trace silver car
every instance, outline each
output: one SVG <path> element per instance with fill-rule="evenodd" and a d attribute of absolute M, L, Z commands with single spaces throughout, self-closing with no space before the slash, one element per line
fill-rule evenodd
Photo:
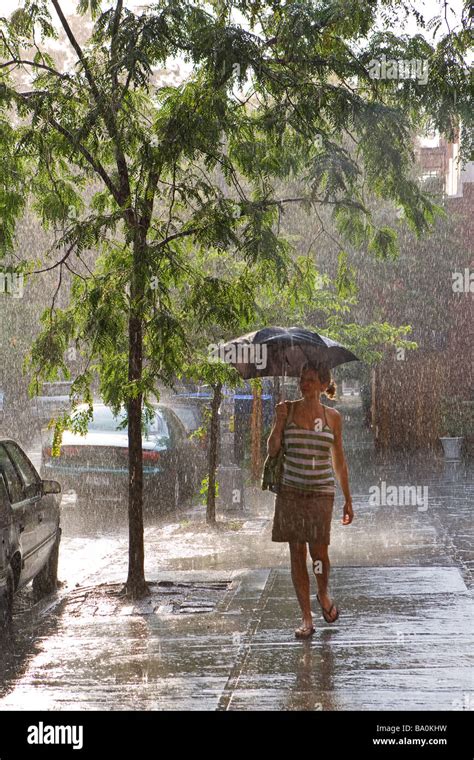
<path fill-rule="evenodd" d="M 0 627 L 5 627 L 11 620 L 14 593 L 32 580 L 35 599 L 56 590 L 58 556 L 61 532 L 60 524 L 59 494 L 62 487 L 55 481 L 42 480 L 31 462 L 19 445 L 12 440 L 0 438 Z"/>
<path fill-rule="evenodd" d="M 50 441 L 43 447 L 41 473 L 44 477 L 60 479 L 64 490 L 74 490 L 82 507 L 86 509 L 108 501 L 125 506 L 128 502 L 129 474 L 128 462 L 129 458 L 127 429 L 121 426 L 125 419 L 124 411 L 115 418 L 112 409 L 101 403 L 94 403 L 93 419 L 88 424 L 87 435 L 82 435 L 68 431 L 64 432 L 59 455 L 54 457 Z M 144 510 L 151 514 L 157 514 L 181 507 L 181 499 L 193 493 L 197 483 L 197 467 L 196 458 L 199 454 L 197 443 L 187 438 L 186 431 L 176 414 L 165 405 L 157 404 L 154 408 L 155 415 L 145 428 L 142 439 L 143 456 Z M 82 411 L 87 407 L 81 406 L 78 411 Z"/>

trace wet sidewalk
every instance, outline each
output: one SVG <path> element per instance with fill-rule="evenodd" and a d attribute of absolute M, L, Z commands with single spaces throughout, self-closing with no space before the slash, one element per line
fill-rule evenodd
<path fill-rule="evenodd" d="M 287 571 L 272 569 L 267 580 L 240 657 L 227 684 L 219 708 L 235 710 L 276 709 L 297 710 L 454 710 L 472 691 L 472 639 L 467 622 L 472 618 L 472 603 L 456 570 L 448 568 L 336 568 L 332 589 L 342 611 L 337 624 L 327 625 L 314 605 L 317 632 L 311 641 L 303 643 L 290 639 L 289 633 L 295 621 L 291 579 Z"/>
<path fill-rule="evenodd" d="M 351 527 L 340 526 L 342 499 L 337 495 L 331 542 L 331 591 L 342 612 L 334 625 L 325 624 L 315 599 L 315 579 L 312 596 L 316 633 L 311 641 L 301 642 L 293 638 L 299 612 L 290 577 L 287 546 L 270 542 L 273 498 L 254 489 L 247 494 L 248 514 L 227 515 L 219 532 L 207 530 L 197 510 L 168 525 L 149 525 L 146 532 L 146 575 L 152 586 L 152 597 L 137 604 L 120 603 L 116 595 L 127 573 L 127 541 L 116 544 L 105 570 L 75 587 L 66 586 L 41 608 L 41 618 L 34 609 L 15 622 L 16 645 L 6 663 L 0 696 L 0 709 L 85 710 L 473 710 L 473 598 L 466 585 L 469 575 L 472 490 L 467 472 L 447 486 L 445 476 L 423 467 L 423 481 L 411 470 L 409 482 L 429 482 L 428 505 L 373 506 L 369 502 L 369 487 L 381 477 L 404 484 L 407 467 L 379 465 L 368 461 L 353 478 L 355 521 Z M 456 547 L 459 535 L 464 539 L 462 558 Z"/>

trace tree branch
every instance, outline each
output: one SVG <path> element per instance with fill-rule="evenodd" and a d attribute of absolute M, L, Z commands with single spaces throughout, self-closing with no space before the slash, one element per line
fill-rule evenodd
<path fill-rule="evenodd" d="M 156 191 L 159 179 L 159 172 L 154 169 L 151 169 L 148 176 L 144 199 L 145 211 L 140 218 L 140 226 L 148 232 L 152 217 L 154 201 Z"/>
<path fill-rule="evenodd" d="M 44 64 L 38 63 L 32 61 L 21 59 L 16 59 L 0 64 L 0 69 L 6 68 L 7 66 L 16 65 L 27 65 L 39 69 L 43 69 L 56 76 L 62 79 L 71 81 L 72 77 L 67 74 L 63 74 L 52 68 Z"/>
<path fill-rule="evenodd" d="M 195 228 L 191 228 L 187 230 L 181 232 L 175 233 L 167 237 L 159 243 L 156 247 L 159 248 L 164 247 L 168 244 L 174 240 L 179 238 L 184 237 L 195 234 L 201 230 L 197 227 Z"/>
<path fill-rule="evenodd" d="M 120 198 L 119 191 L 115 186 L 100 161 L 96 160 L 91 154 L 81 143 L 77 143 L 74 138 L 74 135 L 51 117 L 45 117 L 50 124 L 61 134 L 66 138 L 73 148 L 76 148 L 84 157 L 96 172 L 102 179 L 114 198 L 114 199 L 120 206 Z"/>
<path fill-rule="evenodd" d="M 59 266 L 63 265 L 71 254 L 76 244 L 77 243 L 73 243 L 67 250 L 63 257 L 52 265 L 48 267 L 38 270 L 33 270 L 30 274 L 39 274 L 51 271 Z"/>
<path fill-rule="evenodd" d="M 120 206 L 120 197 L 118 188 L 116 188 L 100 161 L 96 160 L 86 148 L 74 138 L 74 135 L 53 118 L 42 113 L 42 117 L 57 131 L 66 138 L 73 149 L 77 149 L 84 157 L 101 178 L 116 202 Z M 19 93 L 14 90 L 7 88 L 13 97 L 20 97 L 24 99 L 30 98 L 35 95 L 48 94 L 47 92 Z"/>
<path fill-rule="evenodd" d="M 120 137 L 113 114 L 113 110 L 104 105 L 103 98 L 98 88 L 83 52 L 70 27 L 59 4 L 58 0 L 51 0 L 56 11 L 59 17 L 64 30 L 84 69 L 85 74 L 90 86 L 94 99 L 101 113 L 109 135 L 115 144 L 115 153 L 120 183 L 118 190 L 119 196 L 119 205 L 122 206 L 130 199 L 131 192 L 128 168 L 125 156 L 121 148 L 120 141 Z"/>
<path fill-rule="evenodd" d="M 116 61 L 116 51 L 117 37 L 123 5 L 123 0 L 117 0 L 111 36 L 111 54 L 112 74 L 112 78 L 115 90 L 115 96 L 118 96 L 118 86 L 119 86 L 117 70 L 115 67 Z"/>
<path fill-rule="evenodd" d="M 59 4 L 58 0 L 51 0 L 54 7 L 58 15 L 64 30 L 82 65 L 95 99 L 99 103 L 101 100 L 101 96 L 86 60 L 83 52 L 73 33 L 63 12 Z"/>
<path fill-rule="evenodd" d="M 115 41 L 118 33 L 121 15 L 123 7 L 123 0 L 117 0 L 116 8 L 114 16 L 114 21 L 112 31 L 112 41 Z"/>
<path fill-rule="evenodd" d="M 56 299 L 60 290 L 62 282 L 62 270 L 63 262 L 60 262 L 59 275 L 58 284 L 54 294 L 53 297 L 50 310 L 50 323 L 52 323 L 53 319 L 53 315 Z"/>

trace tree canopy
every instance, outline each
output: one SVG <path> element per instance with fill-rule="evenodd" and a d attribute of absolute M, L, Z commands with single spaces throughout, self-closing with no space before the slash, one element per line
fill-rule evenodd
<path fill-rule="evenodd" d="M 26 0 L 10 18 L 0 18 L 0 256 L 14 253 L 16 221 L 31 207 L 54 238 L 40 265 L 31 261 L 30 271 L 57 270 L 59 291 L 66 271 L 73 279 L 70 307 L 60 309 L 56 298 L 43 315 L 43 331 L 32 350 L 31 365 L 39 378 L 50 378 L 67 369 L 63 354 L 72 341 L 84 347 L 88 364 L 74 385 L 78 397 L 89 399 L 92 371 L 99 373 L 101 395 L 114 407 L 126 405 L 129 423 L 130 517 L 130 560 L 127 590 L 134 595 L 144 594 L 143 559 L 141 422 L 143 403 L 154 390 L 157 378 L 170 379 L 186 352 L 186 315 L 209 316 L 225 328 L 252 308 L 251 271 L 280 285 L 287 282 L 293 269 L 291 241 L 280 233 L 278 223 L 285 208 L 298 203 L 308 212 L 329 206 L 340 237 L 378 257 L 395 256 L 398 236 L 390 225 L 378 225 L 367 201 L 367 191 L 402 208 L 406 222 L 418 235 L 426 232 L 438 209 L 411 175 L 413 131 L 428 123 L 448 134 L 462 123 L 465 151 L 472 147 L 472 96 L 466 60 L 470 20 L 467 2 L 456 30 L 447 26 L 432 45 L 422 36 L 380 31 L 407 15 L 428 24 L 412 3 L 387 0 L 300 0 L 283 3 L 272 0 L 161 1 L 133 11 L 125 1 L 80 0 L 78 14 L 93 18 L 91 33 L 81 43 L 58 0 Z M 231 253 L 245 263 L 239 278 L 212 277 L 196 265 L 200 253 L 213 248 Z M 408 77 L 373 78 L 372 62 L 386 57 L 427 63 L 427 81 L 412 70 Z M 189 69 L 188 75 L 175 85 L 161 83 L 158 75 L 174 59 Z M 70 51 L 60 64 L 46 46 L 60 34 Z M 278 194 L 283 180 L 302 179 L 305 191 L 290 197 Z M 91 270 L 85 253 L 92 249 L 98 254 Z"/>

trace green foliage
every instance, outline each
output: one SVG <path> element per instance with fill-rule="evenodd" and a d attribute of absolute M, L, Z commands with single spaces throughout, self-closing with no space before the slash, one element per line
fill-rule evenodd
<path fill-rule="evenodd" d="M 25 163 L 17 153 L 16 148 L 17 137 L 14 129 L 10 123 L 8 117 L 0 113 L 0 140 L 2 163 L 0 185 L 0 259 L 13 250 L 14 246 L 14 237 L 17 220 L 24 210 L 27 197 L 24 188 L 26 180 L 25 175 Z M 2 83 L 0 74 L 0 98 L 2 94 Z"/>
<path fill-rule="evenodd" d="M 386 322 L 375 322 L 365 325 L 343 321 L 339 314 L 328 320 L 324 333 L 346 346 L 358 356 L 361 361 L 369 365 L 376 365 L 390 349 L 402 348 L 406 350 L 413 350 L 418 347 L 416 342 L 407 338 L 412 329 L 410 325 L 395 326 Z"/>
<path fill-rule="evenodd" d="M 201 383 L 213 386 L 219 384 L 225 385 L 229 387 L 236 387 L 242 383 L 242 379 L 235 369 L 231 365 L 218 361 L 210 361 L 208 355 L 200 355 L 196 351 L 195 360 L 185 365 L 182 370 L 183 375 L 191 380 L 195 380 Z"/>
<path fill-rule="evenodd" d="M 201 486 L 199 492 L 201 499 L 201 504 L 206 506 L 209 487 L 209 478 L 207 475 L 201 482 Z M 219 495 L 219 485 L 217 479 L 215 482 L 215 498 L 217 499 Z"/>
<path fill-rule="evenodd" d="M 441 406 L 440 433 L 442 436 L 453 437 L 473 436 L 474 431 L 474 403 L 457 396 L 451 396 L 441 399 Z"/>
<path fill-rule="evenodd" d="M 357 290 L 355 282 L 355 269 L 348 264 L 348 257 L 346 252 L 340 251 L 338 258 L 338 269 L 335 282 L 338 294 L 342 298 L 350 297 L 356 294 Z"/>
<path fill-rule="evenodd" d="M 372 238 L 369 244 L 369 250 L 373 253 L 376 258 L 383 259 L 396 259 L 398 254 L 397 236 L 393 229 L 388 227 L 384 227 L 378 230 L 375 230 Z"/>
<path fill-rule="evenodd" d="M 327 0 L 280 4 L 263 0 L 205 4 L 162 0 L 145 9 L 131 9 L 128 3 L 103 4 L 98 0 L 79 0 L 78 13 L 92 16 L 93 31 L 82 47 L 65 24 L 61 32 L 72 44 L 75 62 L 63 71 L 48 40 L 56 38 L 51 0 L 27 0 L 11 17 L 0 23 L 0 150 L 0 259 L 16 251 L 16 223 L 29 207 L 49 234 L 51 243 L 40 268 L 58 273 L 58 289 L 41 322 L 42 332 L 33 345 L 27 367 L 34 377 L 32 391 L 44 380 L 69 375 L 65 353 L 72 344 L 82 352 L 75 393 L 88 402 L 91 384 L 97 376 L 99 394 L 116 410 L 142 395 L 146 403 L 157 390 L 157 382 L 169 383 L 180 373 L 198 374 L 212 384 L 237 382 L 230 368 L 207 362 L 207 344 L 271 323 L 321 325 L 324 332 L 347 343 L 363 360 L 374 362 L 388 346 L 407 345 L 408 326 L 394 327 L 376 314 L 372 325 L 345 324 L 356 299 L 355 273 L 345 252 L 351 246 L 388 265 L 397 254 L 400 223 L 377 219 L 370 201 L 374 196 L 404 210 L 404 221 L 417 235 L 427 232 L 441 210 L 413 177 L 412 134 L 429 123 L 451 134 L 461 119 L 465 145 L 472 147 L 472 94 L 465 62 L 469 41 L 467 22 L 430 44 L 421 37 L 379 32 L 375 22 L 379 12 L 396 21 L 413 11 L 388 0 Z M 304 256 L 295 239 L 284 233 L 282 219 L 296 204 L 314 216 L 322 206 L 332 209 L 339 255 L 334 281 L 322 274 L 310 252 Z M 368 70 L 371 59 L 396 54 L 397 58 L 426 58 L 430 72 L 427 82 L 372 79 Z M 181 83 L 163 86 L 154 73 L 176 57 L 190 63 L 189 75 Z M 60 291 L 66 281 L 71 300 L 64 306 Z M 140 360 L 130 360 L 138 344 Z"/>
<path fill-rule="evenodd" d="M 83 15 L 88 12 L 89 12 L 92 18 L 95 19 L 97 18 L 100 12 L 101 8 L 101 0 L 80 0 L 77 6 L 77 14 Z"/>

